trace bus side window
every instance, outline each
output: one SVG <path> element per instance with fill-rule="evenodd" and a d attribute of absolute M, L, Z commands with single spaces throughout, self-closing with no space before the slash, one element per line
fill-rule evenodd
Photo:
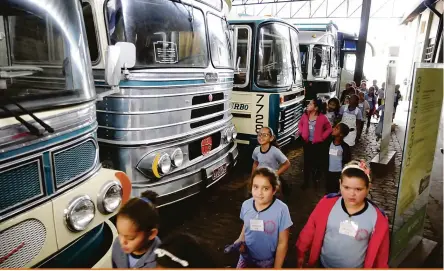
<path fill-rule="evenodd" d="M 99 51 L 96 33 L 96 28 L 93 15 L 93 11 L 91 5 L 87 2 L 83 2 L 82 4 L 84 21 L 86 30 L 88 47 L 89 47 L 90 56 L 92 64 L 96 64 L 99 60 Z"/>
<path fill-rule="evenodd" d="M 235 37 L 235 45 L 234 43 L 235 49 L 234 65 L 235 71 L 234 80 L 234 84 L 240 87 L 244 87 L 248 85 L 249 79 L 250 53 L 251 55 L 251 31 L 249 27 L 244 26 L 235 27 L 234 33 Z"/>

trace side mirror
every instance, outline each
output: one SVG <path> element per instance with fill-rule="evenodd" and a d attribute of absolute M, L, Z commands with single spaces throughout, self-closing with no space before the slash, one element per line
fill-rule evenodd
<path fill-rule="evenodd" d="M 115 45 L 109 45 L 106 55 L 105 72 L 105 80 L 107 84 L 111 86 L 115 86 L 119 85 L 121 77 L 121 69 L 134 67 L 136 59 L 135 45 L 131 43 L 125 42 L 119 42 Z"/>

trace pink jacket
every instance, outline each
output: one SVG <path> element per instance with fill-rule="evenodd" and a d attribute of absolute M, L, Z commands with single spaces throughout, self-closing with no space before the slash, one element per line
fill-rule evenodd
<path fill-rule="evenodd" d="M 325 141 L 330 135 L 332 131 L 332 128 L 330 123 L 327 118 L 324 114 L 320 113 L 317 118 L 314 131 L 314 135 L 312 143 L 319 143 Z M 298 131 L 299 133 L 302 137 L 304 141 L 308 142 L 309 136 L 309 118 L 307 113 L 304 113 L 301 117 L 301 118 L 298 125 Z"/>

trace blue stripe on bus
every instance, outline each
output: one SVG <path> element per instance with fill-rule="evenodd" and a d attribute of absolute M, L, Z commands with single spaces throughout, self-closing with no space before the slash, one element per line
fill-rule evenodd
<path fill-rule="evenodd" d="M 278 134 L 278 123 L 280 108 L 280 95 L 278 94 L 271 94 L 273 95 L 269 95 L 269 127 L 273 130 L 275 135 L 277 136 Z"/>
<path fill-rule="evenodd" d="M 54 143 L 58 143 L 68 139 L 75 138 L 73 137 L 79 136 L 86 133 L 89 130 L 93 129 L 95 127 L 95 123 L 82 128 L 54 138 L 40 142 L 24 147 L 20 148 L 1 154 L 0 155 L 0 160 L 13 157 L 18 156 L 24 153 L 33 151 L 39 148 L 41 148 Z"/>
<path fill-rule="evenodd" d="M 54 192 L 54 188 L 52 178 L 51 165 L 50 156 L 49 152 L 45 152 L 44 154 L 43 152 L 43 165 L 44 175 L 44 179 L 46 190 L 46 194 L 49 195 L 53 194 Z"/>

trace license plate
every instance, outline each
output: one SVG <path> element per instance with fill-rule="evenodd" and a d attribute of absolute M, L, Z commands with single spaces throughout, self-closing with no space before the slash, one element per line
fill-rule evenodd
<path fill-rule="evenodd" d="M 215 180 L 219 178 L 224 175 L 227 171 L 227 165 L 225 164 L 213 170 L 212 179 Z"/>

